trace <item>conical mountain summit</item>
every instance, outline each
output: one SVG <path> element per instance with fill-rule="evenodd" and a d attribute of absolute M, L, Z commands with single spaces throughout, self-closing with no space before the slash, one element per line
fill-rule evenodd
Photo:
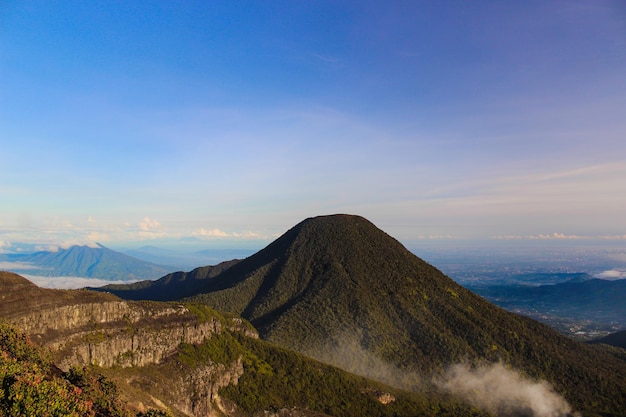
<path fill-rule="evenodd" d="M 478 306 L 495 309 L 410 252 L 396 240 L 362 217 L 347 215 L 312 217 L 297 225 L 263 250 L 226 271 L 200 290 L 205 293 L 195 298 L 219 309 L 234 312 L 250 320 L 259 330 L 264 338 L 316 357 L 333 345 L 357 344 L 382 359 L 401 365 L 409 355 L 411 363 L 422 362 L 428 369 L 433 365 L 431 351 L 437 349 L 442 363 L 469 352 L 476 356 L 492 355 L 494 342 L 480 320 L 471 321 L 472 313 Z M 481 332 L 485 340 L 469 346 L 465 339 L 469 333 L 478 339 Z M 422 347 L 418 347 L 414 339 L 418 339 Z"/>

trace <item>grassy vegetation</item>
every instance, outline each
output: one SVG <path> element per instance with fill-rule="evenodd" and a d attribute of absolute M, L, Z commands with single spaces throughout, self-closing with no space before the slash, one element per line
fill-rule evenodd
<path fill-rule="evenodd" d="M 191 368 L 207 362 L 211 363 L 227 365 L 237 360 L 244 355 L 244 349 L 238 341 L 232 336 L 230 332 L 222 332 L 211 336 L 199 345 L 195 345 L 186 343 L 182 343 L 179 349 L 178 354 L 179 359 L 182 363 Z"/>
<path fill-rule="evenodd" d="M 199 323 L 206 323 L 215 320 L 226 326 L 229 322 L 227 318 L 223 314 L 212 308 L 206 305 L 193 303 L 184 303 L 184 306 L 188 309 L 190 313 L 197 317 Z"/>

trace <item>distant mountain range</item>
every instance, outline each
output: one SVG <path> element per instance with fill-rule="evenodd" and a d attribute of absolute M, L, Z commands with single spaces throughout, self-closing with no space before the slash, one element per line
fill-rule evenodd
<path fill-rule="evenodd" d="M 108 280 L 117 280 L 126 281 L 144 279 L 156 279 L 174 270 L 174 268 L 145 261 L 132 257 L 97 244 L 95 247 L 87 246 L 74 246 L 56 251 L 42 251 L 29 254 L 6 254 L 0 255 L 0 261 L 4 261 L 5 268 L 14 272 L 40 276 L 63 276 L 97 278 Z"/>
<path fill-rule="evenodd" d="M 550 285 L 498 285 L 487 286 L 475 285 L 467 287 L 488 300 L 508 310 L 520 313 L 541 320 L 566 333 L 574 334 L 580 333 L 583 338 L 594 331 L 614 331 L 626 328 L 626 279 L 610 280 L 594 279 L 585 274 L 558 274 L 554 278 L 570 278 L 568 281 Z"/>
<path fill-rule="evenodd" d="M 626 362 L 601 346 L 596 347 L 577 342 L 534 320 L 507 312 L 461 286 L 407 250 L 404 246 L 362 217 L 346 215 L 313 217 L 299 223 L 261 251 L 220 271 L 209 269 L 166 277 L 152 283 L 103 289 L 124 298 L 170 299 L 180 297 L 185 301 L 207 305 L 218 310 L 241 316 L 253 324 L 262 338 L 283 347 L 394 385 L 424 389 L 422 375 L 439 375 L 453 364 L 470 363 L 475 366 L 487 362 L 504 363 L 535 379 L 546 379 L 584 415 L 619 415 L 626 407 L 626 386 L 622 377 L 626 372 Z M 527 405 L 491 410 L 494 415 L 535 415 Z M 565 416 L 566 411 L 544 415 Z M 468 388 L 468 395 L 475 395 L 475 388 Z"/>

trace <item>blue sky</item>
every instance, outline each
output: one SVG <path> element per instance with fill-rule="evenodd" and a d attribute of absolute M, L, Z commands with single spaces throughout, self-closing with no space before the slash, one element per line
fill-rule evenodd
<path fill-rule="evenodd" d="M 21 241 L 49 245 L 95 242 L 112 245 L 151 244 L 199 239 L 204 246 L 247 246 L 269 241 L 306 217 L 335 213 L 361 214 L 402 242 L 436 239 L 626 238 L 626 6 L 620 1 L 482 2 L 450 1 L 137 1 L 6 1 L 0 7 L 0 252 Z"/>

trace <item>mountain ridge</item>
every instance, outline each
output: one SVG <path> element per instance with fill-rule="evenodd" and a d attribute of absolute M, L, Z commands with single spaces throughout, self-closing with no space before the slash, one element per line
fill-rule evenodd
<path fill-rule="evenodd" d="M 623 301 L 626 297 L 626 279 L 608 280 L 595 278 L 580 280 L 575 279 L 564 282 L 536 286 L 522 285 L 473 285 L 467 287 L 490 301 L 511 311 L 519 312 L 542 321 L 553 323 L 554 327 L 564 332 L 573 333 L 570 329 L 591 328 L 600 328 L 604 330 L 614 331 L 626 327 L 626 305 Z"/>
<path fill-rule="evenodd" d="M 110 284 L 102 287 L 90 288 L 91 290 L 108 292 L 129 300 L 137 300 L 148 299 L 158 301 L 172 301 L 181 299 L 195 292 L 205 284 L 205 280 L 215 277 L 227 269 L 239 262 L 239 260 L 235 259 L 229 261 L 225 261 L 213 266 L 198 267 L 189 272 L 179 271 L 168 274 L 156 280 L 145 280 L 129 284 Z"/>

